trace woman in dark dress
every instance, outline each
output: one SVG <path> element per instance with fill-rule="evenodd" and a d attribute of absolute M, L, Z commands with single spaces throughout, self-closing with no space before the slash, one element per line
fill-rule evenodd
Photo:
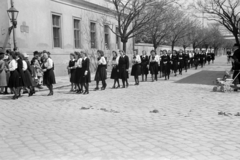
<path fill-rule="evenodd" d="M 118 62 L 119 58 L 116 51 L 112 51 L 113 56 L 112 61 L 112 66 L 111 79 L 114 79 L 114 83 L 112 88 L 118 88 L 120 87 L 119 80 L 119 75 Z M 118 86 L 117 87 L 115 86 L 117 82 Z"/>
<path fill-rule="evenodd" d="M 178 64 L 179 74 L 182 75 L 182 70 L 184 66 L 183 53 L 183 52 L 181 49 L 178 56 Z"/>
<path fill-rule="evenodd" d="M 206 58 L 209 66 L 211 59 L 211 53 L 207 53 L 207 58 Z"/>
<path fill-rule="evenodd" d="M 23 71 L 23 56 L 19 53 L 21 52 L 16 52 L 16 60 L 18 65 L 17 66 L 17 70 L 19 74 L 19 83 L 18 92 L 18 96 L 21 97 L 21 91 L 24 87 L 24 89 L 27 87 L 25 75 Z"/>
<path fill-rule="evenodd" d="M 56 84 L 54 70 L 54 64 L 52 59 L 48 57 L 50 56 L 46 53 L 44 53 L 43 56 L 44 60 L 43 69 L 44 74 L 43 77 L 43 84 L 47 86 L 50 91 L 48 95 L 48 96 L 52 96 L 53 94 L 53 84 Z"/>
<path fill-rule="evenodd" d="M 172 66 L 171 64 L 173 70 L 175 74 L 175 76 L 177 76 L 178 62 L 179 60 L 176 52 L 174 49 L 173 54 L 171 58 L 171 62 Z"/>
<path fill-rule="evenodd" d="M 102 85 L 101 90 L 105 90 L 107 85 L 106 82 L 107 77 L 106 68 L 107 62 L 105 57 L 104 56 L 104 52 L 100 50 L 97 51 L 99 57 L 98 58 L 98 63 L 97 61 L 98 65 L 97 70 L 95 75 L 96 87 L 94 90 L 99 90 L 99 81 L 102 81 Z"/>
<path fill-rule="evenodd" d="M 82 91 L 83 89 L 82 82 L 81 84 L 83 75 L 82 66 L 82 58 L 80 53 L 79 52 L 75 52 L 76 61 L 75 64 L 75 68 L 74 66 L 75 70 L 75 83 L 78 89 L 77 91 L 76 89 L 76 93 L 80 94 L 84 91 Z"/>
<path fill-rule="evenodd" d="M 187 72 L 189 64 L 189 58 L 190 60 L 189 53 L 188 52 L 184 52 L 183 55 L 184 66 L 185 72 Z"/>
<path fill-rule="evenodd" d="M 71 88 L 70 92 L 73 92 L 74 90 L 74 85 L 76 88 L 75 83 L 76 85 L 75 80 L 75 70 L 76 72 L 75 63 L 76 63 L 75 56 L 73 53 L 70 53 L 70 60 L 68 66 L 67 70 L 68 68 L 68 73 L 70 77 Z"/>
<path fill-rule="evenodd" d="M 123 86 L 121 87 L 123 88 L 128 87 L 128 83 L 127 80 L 129 76 L 128 77 L 129 62 L 129 58 L 123 50 L 120 50 L 119 53 L 120 55 L 118 63 L 119 71 L 119 78 L 122 79 Z M 126 83 L 126 87 L 125 85 Z"/>
<path fill-rule="evenodd" d="M 167 55 L 167 51 L 165 49 L 163 52 L 163 56 L 161 58 L 163 66 L 163 71 L 165 78 L 165 80 L 169 79 L 170 76 L 171 64 L 169 55 Z"/>
<path fill-rule="evenodd" d="M 131 75 L 134 76 L 135 81 L 135 85 L 139 85 L 139 75 L 141 75 L 141 60 L 140 55 L 138 55 L 137 51 L 134 51 L 133 59 L 132 61 L 133 65 L 132 66 Z"/>
<path fill-rule="evenodd" d="M 147 55 L 146 56 L 146 52 L 144 49 L 142 52 L 141 58 L 140 56 L 141 60 L 141 69 L 142 77 L 142 81 L 144 81 L 144 74 L 145 76 L 145 81 L 147 81 L 147 76 L 149 71 L 148 70 L 149 59 Z"/>
<path fill-rule="evenodd" d="M 214 63 L 215 58 L 215 54 L 214 51 L 212 51 L 211 56 L 212 63 Z"/>
<path fill-rule="evenodd" d="M 149 53 L 151 54 L 149 58 L 149 67 L 150 73 L 152 77 L 152 81 L 153 83 L 155 79 L 157 82 L 158 67 L 159 56 L 155 54 L 157 53 L 153 50 Z"/>
<path fill-rule="evenodd" d="M 17 65 L 18 65 L 16 60 L 16 56 L 15 52 L 10 52 L 9 57 L 10 62 L 9 64 L 10 78 L 9 76 L 8 87 L 10 88 L 14 95 L 12 98 L 13 99 L 18 99 L 19 94 L 18 89 L 20 85 L 19 82 L 20 78 L 19 80 L 19 75 L 17 69 Z"/>
<path fill-rule="evenodd" d="M 28 61 L 28 57 L 27 53 L 23 53 L 22 57 L 23 61 L 22 60 L 23 66 L 23 70 L 25 77 L 26 83 L 25 81 L 26 86 L 23 88 L 28 91 L 29 96 L 32 96 L 34 92 L 33 85 L 34 87 L 34 84 L 32 78 L 32 72 L 33 72 L 31 68 L 30 62 Z"/>
<path fill-rule="evenodd" d="M 89 83 L 91 82 L 90 69 L 90 61 L 88 57 L 87 56 L 86 52 L 81 51 L 82 61 L 82 72 L 83 70 L 82 85 L 84 86 L 85 90 L 83 94 L 89 94 Z"/>
<path fill-rule="evenodd" d="M 194 61 L 195 69 L 199 68 L 198 67 L 199 62 L 200 58 L 198 53 L 195 51 L 194 54 Z"/>
<path fill-rule="evenodd" d="M 199 55 L 200 59 L 200 64 L 201 68 L 203 68 L 204 62 L 204 56 L 202 51 L 201 50 Z"/>

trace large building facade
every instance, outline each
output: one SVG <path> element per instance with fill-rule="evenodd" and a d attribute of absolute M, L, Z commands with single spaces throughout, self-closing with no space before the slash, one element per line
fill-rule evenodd
<path fill-rule="evenodd" d="M 89 57 L 92 63 L 91 67 L 92 71 L 96 68 L 96 57 L 97 59 L 96 51 L 99 49 L 104 50 L 108 58 L 111 59 L 111 51 L 123 48 L 122 47 L 121 40 L 112 31 L 116 32 L 117 27 L 117 21 L 112 12 L 109 12 L 109 9 L 112 5 L 109 0 L 14 0 L 14 6 L 19 12 L 17 20 L 18 24 L 16 29 L 16 36 L 17 46 L 21 52 L 26 52 L 32 56 L 33 51 L 41 51 L 46 50 L 51 52 L 51 55 L 55 63 L 55 71 L 58 76 L 65 75 L 67 74 L 66 66 L 67 66 L 69 59 L 69 53 L 82 50 L 87 51 Z M 0 36 L 0 47 L 5 48 L 13 48 L 12 33 L 9 37 L 8 29 L 11 25 L 6 10 L 10 8 L 10 0 L 0 0 L 0 20 L 1 22 L 0 27 L 1 31 Z M 133 49 L 133 40 L 130 39 L 127 45 L 127 49 L 130 53 Z"/>

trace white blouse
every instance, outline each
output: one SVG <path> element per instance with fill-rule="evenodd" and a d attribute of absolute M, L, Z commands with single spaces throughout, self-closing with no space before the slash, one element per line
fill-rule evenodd
<path fill-rule="evenodd" d="M 23 69 L 22 67 L 23 71 L 25 71 L 27 70 L 27 65 L 26 61 L 23 60 L 22 62 L 23 64 Z"/>
<path fill-rule="evenodd" d="M 155 62 L 153 61 L 158 62 L 160 61 L 160 56 L 159 55 L 155 55 L 155 58 L 153 60 L 151 55 L 150 61 Z"/>
<path fill-rule="evenodd" d="M 107 63 L 105 57 L 101 57 L 99 61 L 98 62 L 99 66 L 101 63 L 102 65 L 106 65 Z"/>
<path fill-rule="evenodd" d="M 79 58 L 75 64 L 75 67 L 80 68 L 82 68 L 82 58 Z"/>
<path fill-rule="evenodd" d="M 133 59 L 135 63 L 141 63 L 141 60 L 140 55 L 136 55 L 136 57 L 137 58 Z"/>
<path fill-rule="evenodd" d="M 45 61 L 44 66 L 48 69 L 54 68 L 53 67 L 53 60 L 50 58 L 48 58 L 46 62 Z"/>
<path fill-rule="evenodd" d="M 115 60 L 112 60 L 112 65 L 118 65 L 119 60 L 119 56 L 117 56 Z"/>
<path fill-rule="evenodd" d="M 16 70 L 18 66 L 17 62 L 15 61 L 17 60 L 12 59 L 14 60 L 11 60 L 10 64 L 9 62 L 9 70 L 12 71 Z"/>

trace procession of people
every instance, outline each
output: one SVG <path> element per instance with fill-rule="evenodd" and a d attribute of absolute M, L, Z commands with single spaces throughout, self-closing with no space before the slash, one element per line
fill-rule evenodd
<path fill-rule="evenodd" d="M 182 50 L 178 51 L 174 50 L 173 52 L 165 50 L 161 50 L 158 54 L 155 50 L 150 51 L 149 57 L 144 49 L 141 55 L 135 50 L 132 57 L 128 57 L 123 50 L 116 51 L 112 51 L 112 58 L 109 62 L 103 50 L 97 50 L 97 66 L 94 79 L 96 82 L 96 86 L 93 91 L 105 90 L 107 86 L 107 66 L 111 65 L 112 70 L 110 77 L 114 82 L 112 89 L 123 88 L 128 88 L 129 85 L 128 80 L 130 75 L 134 77 L 135 85 L 140 85 L 140 78 L 142 82 L 148 81 L 148 76 L 150 73 L 152 82 L 156 81 L 160 78 L 164 78 L 165 80 L 169 80 L 172 73 L 175 76 L 182 74 L 192 67 L 198 68 L 198 66 L 202 67 L 211 61 L 213 63 L 215 58 L 214 53 L 207 53 L 204 51 L 184 51 Z M 17 99 L 21 97 L 23 93 L 27 93 L 30 98 L 35 92 L 35 88 L 41 89 L 44 84 L 49 90 L 48 96 L 52 96 L 54 94 L 53 89 L 53 84 L 56 84 L 54 69 L 54 64 L 50 52 L 46 51 L 39 52 L 37 51 L 33 52 L 33 57 L 30 62 L 28 53 L 22 53 L 15 51 L 11 51 L 7 50 L 5 54 L 2 50 L 0 53 L 0 94 L 13 94 L 12 99 Z M 71 88 L 70 92 L 74 92 L 78 94 L 89 94 L 89 84 L 91 81 L 90 67 L 91 63 L 86 52 L 82 51 L 78 52 L 70 53 L 70 60 L 67 68 L 69 76 L 69 80 L 71 84 Z M 101 88 L 98 86 L 101 81 Z M 132 64 L 132 68 L 130 70 L 130 64 Z M 121 79 L 122 84 L 119 83 Z"/>

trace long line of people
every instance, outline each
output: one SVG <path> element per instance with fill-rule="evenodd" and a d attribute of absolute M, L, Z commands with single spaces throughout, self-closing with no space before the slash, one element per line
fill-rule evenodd
<path fill-rule="evenodd" d="M 186 71 L 192 67 L 198 68 L 199 64 L 202 68 L 206 63 L 214 62 L 215 57 L 215 53 L 207 53 L 203 51 L 190 51 L 184 52 L 183 50 L 170 52 L 171 51 L 164 50 L 160 51 L 158 55 L 155 50 L 151 50 L 149 57 L 144 50 L 140 56 L 137 51 L 134 51 L 132 59 L 132 67 L 130 75 L 134 77 L 135 85 L 139 85 L 139 76 L 142 76 L 142 81 L 147 81 L 148 75 L 150 71 L 151 77 L 151 81 L 153 82 L 158 80 L 158 74 L 160 75 L 159 78 L 165 77 L 165 81 L 169 79 L 171 73 L 174 73 L 174 76 L 177 76 L 177 71 L 181 76 L 184 69 Z M 105 90 L 107 85 L 106 81 L 107 77 L 107 66 L 110 64 L 112 67 L 110 78 L 114 80 L 113 89 L 121 88 L 119 80 L 122 80 L 122 88 L 127 88 L 129 85 L 128 81 L 129 77 L 130 58 L 126 54 L 123 50 L 119 50 L 119 54 L 117 51 L 112 51 L 112 60 L 109 62 L 105 56 L 103 51 L 98 50 L 97 67 L 94 80 L 96 81 L 96 86 L 94 90 L 96 91 L 100 89 Z M 87 86 L 84 91 L 83 86 L 85 85 L 89 86 L 90 81 L 91 82 L 89 65 L 87 65 L 87 68 L 83 68 L 82 63 L 84 63 L 83 57 L 86 58 L 86 53 L 82 51 L 81 54 L 79 52 L 71 53 L 70 58 L 69 64 L 67 68 L 69 72 L 71 85 L 71 92 L 89 94 L 89 90 Z M 99 82 L 102 82 L 102 86 L 103 87 L 99 88 Z M 87 82 L 85 77 L 87 74 Z M 88 58 L 88 63 L 90 63 L 89 60 Z"/>
<path fill-rule="evenodd" d="M 53 96 L 53 84 L 55 84 L 54 65 L 53 61 L 50 56 L 50 53 L 46 51 L 40 52 L 34 51 L 34 56 L 30 62 L 27 54 L 13 51 L 8 51 L 5 53 L 0 51 L 0 94 L 8 94 L 8 87 L 13 95 L 12 99 L 18 99 L 22 95 L 22 90 L 30 96 L 35 95 L 35 87 L 42 88 L 42 85 L 46 85 L 50 92 L 49 92 L 48 96 Z M 183 74 L 183 69 L 185 72 L 193 66 L 196 70 L 199 66 L 203 67 L 207 63 L 214 62 L 214 53 L 207 53 L 203 51 L 189 51 L 185 52 L 181 50 L 178 52 L 174 50 L 173 52 L 165 50 L 163 50 L 158 53 L 153 49 L 148 57 L 146 51 L 142 51 L 142 55 L 140 55 L 135 50 L 131 59 L 132 63 L 132 66 L 130 75 L 134 77 L 135 85 L 139 85 L 140 83 L 139 76 L 142 76 L 142 81 L 147 81 L 148 75 L 150 73 L 152 82 L 156 81 L 160 78 L 165 78 L 165 80 L 169 80 L 171 72 L 175 76 Z M 119 80 L 122 80 L 122 88 L 127 88 L 129 85 L 128 81 L 129 77 L 130 59 L 123 50 L 116 51 L 112 51 L 112 60 L 108 61 L 103 52 L 104 51 L 98 50 L 97 67 L 94 79 L 96 83 L 95 91 L 100 90 L 105 90 L 107 86 L 106 80 L 107 78 L 107 67 L 110 63 L 112 67 L 110 78 L 114 80 L 113 89 L 116 89 L 121 87 Z M 71 86 L 71 92 L 75 92 L 79 94 L 89 94 L 89 84 L 91 81 L 90 64 L 90 60 L 87 56 L 86 52 L 82 51 L 80 52 L 75 52 L 70 54 L 70 60 L 67 67 L 70 78 Z M 102 87 L 98 88 L 101 81 Z"/>

